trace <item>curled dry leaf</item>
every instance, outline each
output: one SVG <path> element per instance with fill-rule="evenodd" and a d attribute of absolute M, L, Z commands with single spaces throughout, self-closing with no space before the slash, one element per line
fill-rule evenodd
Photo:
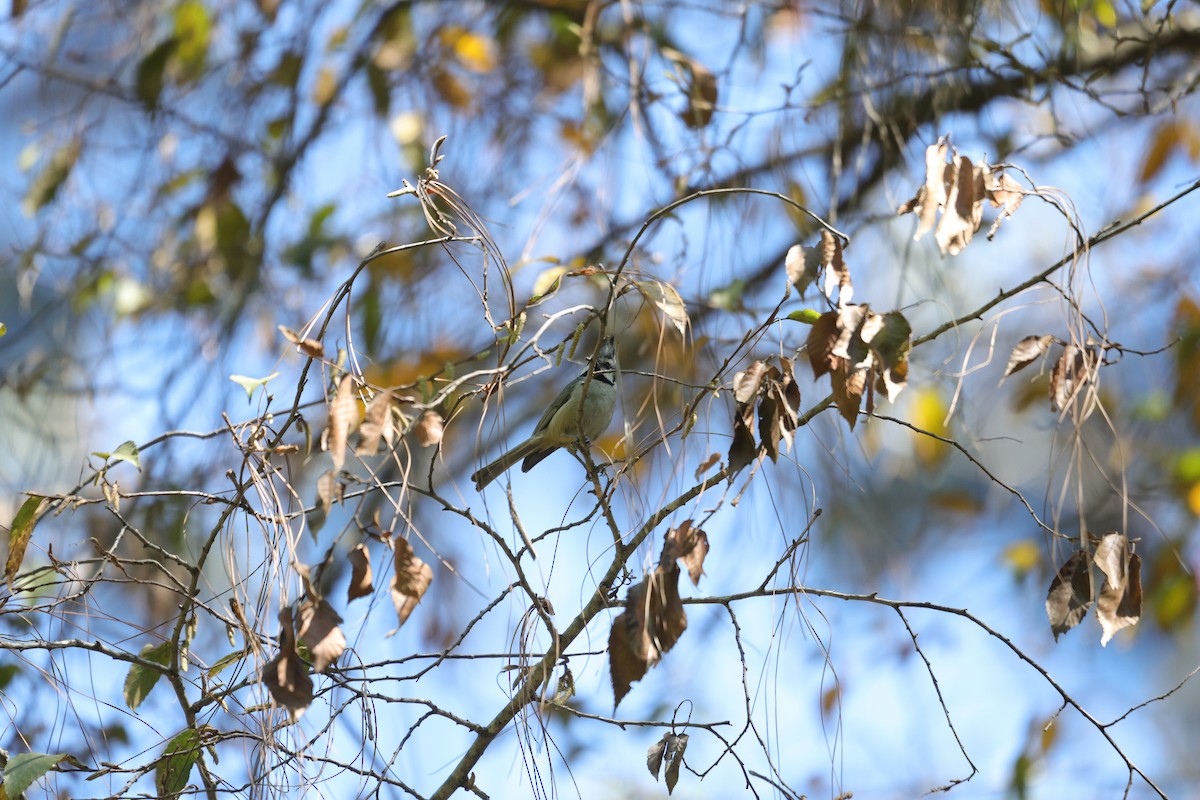
<path fill-rule="evenodd" d="M 1023 338 L 1013 349 L 1010 354 L 1003 377 L 1006 377 L 1025 368 L 1043 356 L 1055 338 L 1050 335 L 1031 335 Z"/>
<path fill-rule="evenodd" d="M 1051 628 L 1055 638 L 1076 626 L 1082 620 L 1091 604 L 1092 591 L 1090 570 L 1086 550 L 1077 550 L 1060 569 L 1051 583 L 1045 605 Z"/>
<path fill-rule="evenodd" d="M 739 404 L 745 404 L 750 402 L 757 396 L 763 376 L 767 373 L 768 365 L 765 361 L 756 360 L 747 370 L 736 372 L 733 381 L 735 401 Z"/>
<path fill-rule="evenodd" d="M 629 589 L 624 612 L 615 619 L 610 634 L 610 675 L 614 691 L 614 708 L 627 693 L 632 682 L 639 680 L 649 668 L 660 661 L 663 654 L 671 649 L 686 628 L 687 621 L 678 589 L 679 567 L 672 561 L 658 564 L 648 577 Z"/>
<path fill-rule="evenodd" d="M 687 734 L 676 734 L 672 732 L 666 732 L 661 739 L 649 748 L 647 752 L 647 767 L 656 780 L 664 762 L 666 766 L 663 776 L 670 795 L 677 783 L 683 754 L 686 749 L 689 738 Z"/>
<path fill-rule="evenodd" d="M 799 243 L 789 248 L 785 258 L 785 269 L 789 281 L 796 289 L 801 299 L 803 299 L 807 289 L 818 277 L 818 265 L 815 259 L 806 258 L 806 251 Z"/>
<path fill-rule="evenodd" d="M 361 597 L 369 595 L 373 592 L 373 579 L 369 551 L 365 543 L 359 543 L 348 555 L 348 559 L 351 565 L 352 572 L 348 589 L 348 602 Z"/>
<path fill-rule="evenodd" d="M 947 193 L 946 168 L 946 158 L 949 152 L 949 145 L 943 137 L 936 143 L 927 147 L 925 152 L 926 168 L 926 181 L 918 190 L 916 196 L 898 208 L 898 216 L 914 211 L 918 217 L 918 226 L 913 238 L 917 240 L 934 228 L 938 210 L 946 204 Z"/>
<path fill-rule="evenodd" d="M 880 330 L 872 339 L 870 344 L 875 356 L 877 373 L 876 389 L 885 395 L 889 402 L 893 402 L 906 385 L 908 370 L 908 355 L 911 348 L 912 327 L 900 312 L 893 311 L 881 315 L 882 325 Z"/>
<path fill-rule="evenodd" d="M 317 601 L 308 598 L 299 608 L 299 636 L 308 648 L 313 660 L 313 672 L 322 673 L 330 664 L 335 662 L 346 649 L 346 639 L 339 626 L 342 619 L 325 599 Z"/>
<path fill-rule="evenodd" d="M 392 395 L 390 389 L 377 393 L 367 405 L 364 418 L 359 428 L 360 441 L 355 451 L 356 455 L 371 456 L 378 453 L 381 442 L 385 442 L 390 449 L 394 439 L 394 423 L 391 411 Z"/>
<path fill-rule="evenodd" d="M 333 461 L 334 470 L 340 470 L 344 464 L 348 435 L 356 420 L 358 408 L 354 393 L 354 378 L 347 372 L 338 382 L 336 394 L 329 408 L 329 422 L 325 439 Z"/>
<path fill-rule="evenodd" d="M 709 470 L 720 461 L 720 453 L 712 453 L 698 466 L 694 474 L 695 479 L 699 480 L 702 475 Z"/>
<path fill-rule="evenodd" d="M 439 444 L 443 438 L 444 424 L 443 417 L 437 412 L 433 410 L 425 410 L 414 427 L 414 435 L 418 444 L 423 447 Z"/>
<path fill-rule="evenodd" d="M 1065 347 L 1052 372 L 1049 388 L 1052 410 L 1061 412 L 1069 405 L 1084 386 L 1093 376 L 1092 368 L 1096 361 L 1094 352 L 1070 344 Z"/>
<path fill-rule="evenodd" d="M 1098 596 L 1096 614 L 1102 628 L 1101 644 L 1105 646 L 1117 631 L 1137 623 L 1141 615 L 1142 596 L 1140 574 L 1140 557 L 1132 553 L 1132 547 L 1126 536 L 1117 532 L 1108 532 L 1102 538 L 1092 559 L 1105 577 L 1105 582 Z"/>
<path fill-rule="evenodd" d="M 671 284 L 656 280 L 642 280 L 633 282 L 641 294 L 653 303 L 673 325 L 681 336 L 686 336 L 687 328 L 690 322 L 684 302 L 676 289 Z"/>
<path fill-rule="evenodd" d="M 975 169 L 970 159 L 964 156 L 956 156 L 954 160 L 951 189 L 935 232 L 935 238 L 942 252 L 953 256 L 964 250 L 982 223 L 982 208 L 984 200 L 984 181 L 982 170 Z"/>
<path fill-rule="evenodd" d="M 386 635 L 391 636 L 404 624 L 422 598 L 434 577 L 429 565 L 415 555 L 409 542 L 400 536 L 393 540 L 394 552 L 394 574 L 391 584 L 391 595 L 398 615 L 398 627 Z"/>
<path fill-rule="evenodd" d="M 834 291 L 837 290 L 838 298 L 837 303 L 839 307 L 850 302 L 853 297 L 853 287 L 849 270 L 844 260 L 842 240 L 826 230 L 821 231 L 821 264 L 820 269 L 824 271 L 823 292 L 832 304 L 834 297 Z"/>
<path fill-rule="evenodd" d="M 823 375 L 829 373 L 837 364 L 837 357 L 833 355 L 833 349 L 839 338 L 838 317 L 838 312 L 830 311 L 825 313 L 812 325 L 807 340 L 806 349 L 815 378 L 819 378 Z"/>
<path fill-rule="evenodd" d="M 291 343 L 297 345 L 297 349 L 302 353 L 310 358 L 319 359 L 324 358 L 324 349 L 322 344 L 318 341 L 314 339 L 301 337 L 297 332 L 280 324 L 278 328 L 281 334 Z"/>
<path fill-rule="evenodd" d="M 1025 193 L 1019 183 L 1007 174 L 993 170 L 986 164 L 982 164 L 983 170 L 986 195 L 991 204 L 1001 210 L 992 224 L 987 235 L 988 241 L 992 239 L 1004 220 L 1013 215 L 1022 202 Z"/>
<path fill-rule="evenodd" d="M 275 702 L 287 709 L 292 723 L 298 721 L 312 701 L 313 693 L 313 684 L 306 667 L 296 651 L 291 608 L 285 607 L 279 614 L 280 627 L 280 652 L 264 666 L 261 678 Z"/>

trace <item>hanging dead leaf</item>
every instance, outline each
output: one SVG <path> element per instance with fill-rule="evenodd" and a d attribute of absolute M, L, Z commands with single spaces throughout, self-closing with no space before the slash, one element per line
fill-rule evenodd
<path fill-rule="evenodd" d="M 739 406 L 739 413 L 735 414 L 734 420 L 733 439 L 727 456 L 730 470 L 735 472 L 754 461 L 757 454 L 757 449 L 752 431 Z M 752 410 L 752 406 L 745 407 Z"/>
<path fill-rule="evenodd" d="M 987 163 L 983 164 L 986 196 L 993 206 L 1002 209 L 988 230 L 987 239 L 992 240 L 1003 221 L 1014 214 L 1025 196 L 1025 192 L 1018 182 L 1005 173 L 994 171 Z"/>
<path fill-rule="evenodd" d="M 367 406 L 364 418 L 359 427 L 360 440 L 355 450 L 357 456 L 372 456 L 378 453 L 381 442 L 385 442 L 390 449 L 394 439 L 394 420 L 391 411 L 392 393 L 389 389 L 376 393 Z"/>
<path fill-rule="evenodd" d="M 849 424 L 852 431 L 855 427 L 864 391 L 867 384 L 868 369 L 864 366 L 849 372 L 843 360 L 835 370 L 830 373 L 833 398 L 840 412 Z"/>
<path fill-rule="evenodd" d="M 938 210 L 945 206 L 947 193 L 947 182 L 945 174 L 947 165 L 946 158 L 949 152 L 949 143 L 943 138 L 936 143 L 927 147 L 925 152 L 926 170 L 925 182 L 918 190 L 916 196 L 898 208 L 897 215 L 903 215 L 914 211 L 918 217 L 918 226 L 912 239 L 917 240 L 934 228 Z"/>
<path fill-rule="evenodd" d="M 442 441 L 444 426 L 444 420 L 438 412 L 428 408 L 423 413 L 413 429 L 414 436 L 418 444 L 422 447 L 426 447 L 438 444 Z"/>
<path fill-rule="evenodd" d="M 1140 558 L 1132 553 L 1131 545 L 1125 536 L 1117 532 L 1109 532 L 1102 537 L 1093 557 L 1093 561 L 1106 578 L 1097 601 L 1096 614 L 1102 628 L 1101 645 L 1105 646 L 1117 631 L 1137 623 L 1140 619 L 1142 602 L 1140 574 Z"/>
<path fill-rule="evenodd" d="M 839 361 L 832 351 L 839 338 L 838 320 L 839 316 L 838 312 L 830 311 L 823 314 L 812 326 L 806 341 L 806 348 L 815 379 L 833 370 Z"/>
<path fill-rule="evenodd" d="M 361 597 L 369 595 L 373 592 L 373 579 L 369 551 L 365 543 L 359 543 L 348 555 L 348 559 L 351 565 L 352 571 L 348 589 L 348 602 Z"/>
<path fill-rule="evenodd" d="M 328 666 L 336 661 L 346 649 L 346 639 L 339 626 L 342 619 L 325 599 L 317 601 L 308 598 L 301 605 L 299 611 L 299 636 L 308 648 L 313 661 L 313 672 L 322 673 Z"/>
<path fill-rule="evenodd" d="M 324 352 L 323 345 L 318 341 L 314 339 L 301 337 L 297 332 L 283 325 L 279 325 L 278 328 L 281 334 L 290 342 L 296 345 L 299 352 L 311 358 L 320 359 L 324 357 Z"/>
<path fill-rule="evenodd" d="M 782 424 L 776 400 L 770 394 L 766 394 L 759 400 L 758 411 L 758 423 L 759 437 L 762 450 L 773 462 L 777 462 L 778 452 L 778 444 L 783 434 Z"/>
<path fill-rule="evenodd" d="M 711 120 L 718 97 L 718 89 L 715 75 L 700 62 L 672 48 L 662 48 L 663 56 L 674 63 L 684 74 L 683 89 L 687 97 L 688 104 L 686 109 L 680 113 L 680 117 L 688 127 L 696 129 L 705 127 Z"/>
<path fill-rule="evenodd" d="M 1064 349 L 1052 372 L 1049 387 L 1052 409 L 1057 412 L 1065 409 L 1093 376 L 1092 366 L 1097 362 L 1093 351 L 1083 349 L 1070 343 Z"/>
<path fill-rule="evenodd" d="M 695 479 L 699 480 L 702 475 L 709 470 L 720 461 L 720 453 L 712 453 L 698 466 L 694 474 Z M 751 447 L 753 447 L 753 443 L 751 441 Z"/>
<path fill-rule="evenodd" d="M 614 710 L 623 698 L 627 695 L 633 682 L 640 680 L 648 671 L 648 664 L 634 653 L 628 632 L 629 626 L 627 613 L 623 612 L 613 620 L 609 638 L 610 676 L 614 694 Z"/>
<path fill-rule="evenodd" d="M 817 279 L 819 265 L 815 259 L 807 259 L 805 250 L 799 243 L 790 247 L 785 257 L 785 269 L 789 281 L 796 289 L 801 299 L 804 298 L 807 288 Z"/>
<path fill-rule="evenodd" d="M 761 382 L 768 369 L 768 364 L 762 360 L 757 360 L 746 370 L 735 373 L 733 381 L 735 401 L 739 404 L 750 403 L 758 394 Z"/>
<path fill-rule="evenodd" d="M 345 452 L 349 432 L 357 418 L 357 404 L 354 394 L 354 377 L 347 372 L 338 382 L 336 395 L 329 407 L 329 421 L 325 440 L 332 458 L 335 471 L 341 469 L 345 460 Z"/>
<path fill-rule="evenodd" d="M 893 402 L 906 385 L 908 369 L 908 355 L 911 348 L 911 326 L 905 317 L 898 310 L 881 315 L 881 328 L 871 339 L 870 345 L 875 357 L 877 375 L 876 388 L 887 397 L 889 402 Z"/>
<path fill-rule="evenodd" d="M 1055 338 L 1050 335 L 1031 335 L 1023 338 L 1011 351 L 1003 377 L 1006 377 L 1025 368 L 1043 356 Z"/>
<path fill-rule="evenodd" d="M 844 260 L 842 240 L 827 230 L 821 230 L 821 269 L 824 273 L 823 292 L 832 304 L 834 297 L 834 291 L 837 290 L 837 306 L 841 306 L 850 303 L 853 297 L 853 287 L 849 270 Z"/>
<path fill-rule="evenodd" d="M 708 537 L 704 531 L 693 527 L 690 520 L 685 520 L 676 528 L 669 530 L 664 540 L 664 545 L 660 560 L 660 565 L 678 560 L 682 560 L 694 585 L 698 585 L 699 578 L 703 575 L 703 564 L 709 549 Z"/>
<path fill-rule="evenodd" d="M 292 723 L 298 721 L 313 700 L 313 684 L 306 667 L 296 651 L 292 612 L 289 607 L 284 607 L 279 614 L 281 629 L 279 637 L 280 652 L 264 666 L 261 677 L 275 702 L 287 709 Z"/>
<path fill-rule="evenodd" d="M 676 734 L 672 732 L 666 732 L 661 739 L 649 748 L 647 752 L 647 767 L 657 781 L 664 762 L 666 766 L 663 777 L 668 789 L 668 793 L 671 794 L 678 780 L 682 757 L 686 749 L 689 738 L 687 734 Z"/>
<path fill-rule="evenodd" d="M 1047 613 L 1055 639 L 1080 623 L 1091 604 L 1092 590 L 1090 570 L 1086 550 L 1077 550 L 1060 569 L 1051 583 L 1045 605 Z"/>
<path fill-rule="evenodd" d="M 942 215 L 935 231 L 935 238 L 943 254 L 956 255 L 965 248 L 981 224 L 984 189 L 982 171 L 975 169 L 970 159 L 965 156 L 955 156 L 949 193 Z"/>
<path fill-rule="evenodd" d="M 631 683 L 641 678 L 649 667 L 659 662 L 663 654 L 672 648 L 686 628 L 687 621 L 678 590 L 679 568 L 672 558 L 661 562 L 648 576 L 630 589 L 627 595 L 624 612 L 616 618 L 610 636 L 610 671 L 616 704 L 627 693 Z M 681 543 L 677 541 L 671 545 L 672 550 Z M 664 553 L 669 546 L 664 542 Z"/>
<path fill-rule="evenodd" d="M 394 562 L 394 574 L 391 584 L 391 595 L 396 609 L 399 622 L 398 627 L 386 635 L 391 636 L 404 624 L 422 598 L 431 583 L 433 576 L 431 567 L 415 555 L 409 542 L 404 538 L 396 537 L 392 543 L 395 549 Z"/>
<path fill-rule="evenodd" d="M 870 366 L 871 360 L 868 343 L 882 326 L 881 318 L 869 310 L 869 306 L 863 305 L 846 304 L 839 308 L 837 322 L 839 333 L 831 352 L 832 355 L 847 362 L 850 372 L 862 367 Z"/>

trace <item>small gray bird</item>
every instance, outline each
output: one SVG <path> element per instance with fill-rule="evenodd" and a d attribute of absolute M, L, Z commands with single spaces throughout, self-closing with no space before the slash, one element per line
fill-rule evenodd
<path fill-rule="evenodd" d="M 613 337 L 606 337 L 594 356 L 590 367 L 566 386 L 546 409 L 530 437 L 472 475 L 477 490 L 481 490 L 518 461 L 524 459 L 521 469 L 526 472 L 561 446 L 572 450 L 582 442 L 590 442 L 604 433 L 611 421 L 616 403 L 616 389 L 614 384 L 615 362 L 615 343 Z M 583 402 L 581 417 L 580 406 Z"/>

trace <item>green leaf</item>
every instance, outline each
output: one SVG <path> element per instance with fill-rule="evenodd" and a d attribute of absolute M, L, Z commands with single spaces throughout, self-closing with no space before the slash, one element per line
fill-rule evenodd
<path fill-rule="evenodd" d="M 22 202 L 22 209 L 27 215 L 32 216 L 55 199 L 59 191 L 68 178 L 80 154 L 80 143 L 76 140 L 56 150 L 43 170 L 31 181 L 29 189 Z"/>
<path fill-rule="evenodd" d="M 20 569 L 23 558 L 34 528 L 41 515 L 42 506 L 46 498 L 39 495 L 30 495 L 28 499 L 24 502 L 12 521 L 9 538 L 9 553 L 6 561 L 5 576 L 11 592 L 13 578 Z"/>
<path fill-rule="evenodd" d="M 175 30 L 175 37 L 179 43 L 176 55 L 181 79 L 189 82 L 203 76 L 210 38 L 211 20 L 208 10 L 200 0 L 186 0 L 176 7 L 174 16 Z"/>
<path fill-rule="evenodd" d="M 0 690 L 6 689 L 15 677 L 20 674 L 20 668 L 14 664 L 5 664 L 0 666 Z"/>
<path fill-rule="evenodd" d="M 278 376 L 278 371 L 262 378 L 254 378 L 235 374 L 230 376 L 230 380 L 236 383 L 246 391 L 248 396 L 248 400 L 252 399 L 255 391 L 260 387 L 264 387 L 271 380 Z"/>
<path fill-rule="evenodd" d="M 790 312 L 786 318 L 795 321 L 810 325 L 814 324 L 821 318 L 822 314 L 814 309 L 804 309 Z"/>
<path fill-rule="evenodd" d="M 136 70 L 135 83 L 135 93 L 147 108 L 152 110 L 157 107 L 161 93 L 166 84 L 166 75 L 167 65 L 181 44 L 176 37 L 170 37 L 159 44 L 139 62 Z"/>
<path fill-rule="evenodd" d="M 247 655 L 247 650 L 243 649 L 225 655 L 212 665 L 207 672 L 208 678 L 213 678 L 229 666 L 239 661 Z"/>
<path fill-rule="evenodd" d="M 155 775 L 155 782 L 159 797 L 173 800 L 178 797 L 186 787 L 192 769 L 199 757 L 201 736 L 200 731 L 195 729 L 186 729 L 174 737 L 168 744 L 163 754 L 158 760 Z"/>
<path fill-rule="evenodd" d="M 26 789 L 43 776 L 58 763 L 68 758 L 68 754 L 24 753 L 11 757 L 5 767 L 2 786 L 7 798 L 19 798 Z"/>
<path fill-rule="evenodd" d="M 124 698 L 131 711 L 135 711 L 141 704 L 155 686 L 162 674 L 160 671 L 140 664 L 133 664 L 127 675 L 124 687 Z M 146 644 L 139 655 L 144 659 L 165 666 L 170 664 L 172 652 L 170 640 L 156 645 Z"/>
<path fill-rule="evenodd" d="M 140 471 L 141 469 L 139 452 L 135 442 L 131 441 L 127 441 L 119 445 L 116 450 L 111 452 L 97 451 L 92 452 L 93 455 L 103 459 L 107 462 L 117 463 L 122 461 L 130 463 Z"/>

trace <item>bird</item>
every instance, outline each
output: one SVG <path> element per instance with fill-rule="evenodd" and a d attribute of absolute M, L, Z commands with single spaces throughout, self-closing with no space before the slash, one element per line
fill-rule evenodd
<path fill-rule="evenodd" d="M 526 472 L 560 447 L 573 449 L 582 442 L 589 442 L 603 434 L 610 424 L 616 403 L 616 388 L 614 382 L 616 351 L 614 337 L 604 339 L 587 369 L 563 388 L 546 409 L 529 437 L 472 475 L 476 490 L 480 491 L 522 458 L 522 472 Z"/>

